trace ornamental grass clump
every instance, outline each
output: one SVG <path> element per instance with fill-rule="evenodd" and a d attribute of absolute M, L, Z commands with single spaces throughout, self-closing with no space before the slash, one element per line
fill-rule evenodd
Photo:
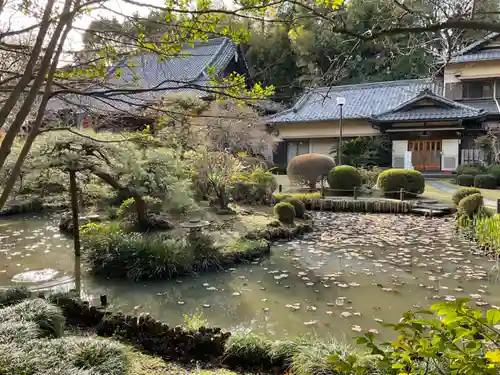
<path fill-rule="evenodd" d="M 127 278 L 132 280 L 153 279 L 163 279 L 191 273 L 195 258 L 192 251 L 186 251 L 186 243 L 181 239 L 175 238 L 162 233 L 148 233 L 128 232 L 120 230 L 109 233 L 94 233 L 88 234 L 84 232 L 82 236 L 82 243 L 85 249 L 84 258 L 90 269 L 93 273 L 107 277 L 120 278 Z"/>
<path fill-rule="evenodd" d="M 279 202 L 281 203 L 277 203 L 274 207 L 274 213 L 280 222 L 287 224 L 293 224 L 296 216 L 295 208 L 294 207 L 291 203 L 287 202 Z"/>
<path fill-rule="evenodd" d="M 60 308 L 49 303 L 42 299 L 30 299 L 17 304 L 4 308 L 0 310 L 0 324 L 1 324 L 7 321 L 17 321 L 22 322 L 26 321 L 36 323 L 43 334 L 47 336 L 57 337 L 61 337 L 63 333 L 65 324 L 65 318 Z"/>
<path fill-rule="evenodd" d="M 391 197 L 399 197 L 401 190 L 402 190 L 405 196 L 415 197 L 423 193 L 425 189 L 425 179 L 421 172 L 415 170 L 392 168 L 384 171 L 380 173 L 377 182 L 377 186 L 383 191 L 384 195 Z"/>
<path fill-rule="evenodd" d="M 270 352 L 272 345 L 271 341 L 260 335 L 253 333 L 238 332 L 231 335 L 225 346 L 224 361 L 225 363 L 238 365 L 257 368 L 270 368 L 272 365 Z"/>
<path fill-rule="evenodd" d="M 334 168 L 329 172 L 328 177 L 328 183 L 331 189 L 333 189 L 335 195 L 352 194 L 355 188 L 358 189 L 361 187 L 362 181 L 361 175 L 358 170 L 354 167 L 347 165 L 342 165 Z"/>
<path fill-rule="evenodd" d="M 461 200 L 465 197 L 469 195 L 476 194 L 482 192 L 477 188 L 469 187 L 465 187 L 456 190 L 452 197 L 452 200 L 455 205 L 458 206 Z"/>

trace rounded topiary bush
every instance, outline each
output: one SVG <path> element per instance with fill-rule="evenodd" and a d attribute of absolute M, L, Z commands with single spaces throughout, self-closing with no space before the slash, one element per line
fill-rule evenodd
<path fill-rule="evenodd" d="M 294 198 L 288 198 L 283 201 L 289 203 L 294 207 L 295 212 L 295 216 L 298 218 L 303 218 L 306 210 L 304 202 L 302 202 L 302 200 Z"/>
<path fill-rule="evenodd" d="M 473 194 L 480 193 L 480 190 L 476 188 L 470 187 L 466 187 L 468 188 L 461 188 L 455 191 L 455 192 L 452 197 L 454 204 L 458 206 L 461 200 L 465 197 Z"/>
<path fill-rule="evenodd" d="M 469 187 L 474 186 L 474 182 L 475 176 L 467 174 L 462 174 L 457 177 L 457 184 L 460 186 L 464 186 Z"/>
<path fill-rule="evenodd" d="M 500 164 L 496 164 L 494 165 L 489 166 L 488 170 L 488 174 L 494 175 L 497 180 L 497 185 L 500 185 Z"/>
<path fill-rule="evenodd" d="M 293 184 L 305 185 L 311 189 L 315 189 L 318 182 L 327 177 L 329 172 L 335 167 L 335 163 L 333 159 L 327 155 L 317 154 L 303 154 L 295 157 L 291 160 L 287 168 L 287 174 L 290 181 Z"/>
<path fill-rule="evenodd" d="M 483 203 L 483 198 L 480 193 L 476 193 L 467 196 L 462 199 L 459 204 L 458 209 L 459 213 L 463 215 L 471 216 L 478 212 L 481 207 L 482 207 Z"/>
<path fill-rule="evenodd" d="M 400 188 L 404 190 L 405 195 L 415 196 L 423 193 L 425 189 L 425 178 L 419 171 L 408 169 L 388 169 L 380 173 L 377 181 L 377 185 L 384 193 L 384 195 L 388 196 L 399 197 Z"/>
<path fill-rule="evenodd" d="M 331 189 L 337 190 L 334 193 L 348 194 L 352 192 L 354 188 L 358 188 L 362 185 L 362 180 L 360 172 L 354 167 L 346 165 L 334 167 L 329 173 L 328 176 L 328 183 Z"/>
<path fill-rule="evenodd" d="M 462 164 L 457 167 L 456 172 L 457 176 L 464 174 L 467 174 L 475 176 L 476 175 L 482 173 L 483 169 L 481 166 L 474 164 Z"/>
<path fill-rule="evenodd" d="M 495 189 L 497 186 L 497 181 L 496 177 L 490 174 L 480 174 L 475 176 L 474 181 L 474 187 L 479 188 L 491 189 Z"/>
<path fill-rule="evenodd" d="M 287 223 L 289 224 L 293 223 L 296 216 L 295 208 L 294 207 L 291 203 L 287 202 L 279 202 L 281 203 L 277 203 L 274 207 L 274 212 L 279 221 L 283 223 Z"/>

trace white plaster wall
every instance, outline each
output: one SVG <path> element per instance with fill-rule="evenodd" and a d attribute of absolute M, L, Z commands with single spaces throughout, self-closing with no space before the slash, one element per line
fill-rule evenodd
<path fill-rule="evenodd" d="M 337 140 L 334 138 L 320 138 L 316 139 L 310 139 L 310 152 L 313 153 L 323 154 L 324 155 L 331 156 L 330 153 L 332 147 L 337 147 Z"/>
<path fill-rule="evenodd" d="M 442 139 L 442 148 L 441 169 L 444 171 L 455 171 L 458 165 L 459 155 L 459 139 Z"/>
<path fill-rule="evenodd" d="M 404 161 L 405 153 L 408 149 L 408 141 L 406 140 L 398 140 L 392 142 L 392 167 L 395 168 L 404 168 Z"/>

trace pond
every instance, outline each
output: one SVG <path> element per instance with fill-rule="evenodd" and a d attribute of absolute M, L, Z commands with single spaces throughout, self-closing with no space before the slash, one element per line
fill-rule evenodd
<path fill-rule="evenodd" d="M 500 292 L 497 285 L 488 281 L 489 272 L 494 263 L 479 254 L 474 245 L 456 233 L 452 219 L 440 218 L 426 218 L 406 215 L 381 215 L 314 213 L 315 231 L 298 240 L 273 245 L 271 257 L 221 272 L 169 281 L 135 283 L 93 279 L 83 274 L 82 289 L 85 296 L 98 303 L 100 294 L 107 294 L 111 308 L 130 313 L 149 312 L 152 316 L 172 324 L 182 324 L 184 314 L 202 314 L 211 324 L 227 329 L 249 329 L 277 338 L 315 332 L 320 336 L 333 335 L 340 339 L 353 337 L 361 330 L 376 329 L 382 339 L 393 335 L 380 326 L 380 322 L 397 322 L 403 312 L 413 308 L 425 308 L 438 300 L 450 300 L 461 297 L 473 298 L 478 306 L 500 306 Z M 58 232 L 56 216 L 7 219 L 0 221 L 0 285 L 17 284 L 28 280 L 27 276 L 35 276 L 41 285 L 65 285 L 70 288 L 74 267 L 72 253 L 72 240 Z M 28 273 L 41 269 L 52 269 L 42 273 Z"/>

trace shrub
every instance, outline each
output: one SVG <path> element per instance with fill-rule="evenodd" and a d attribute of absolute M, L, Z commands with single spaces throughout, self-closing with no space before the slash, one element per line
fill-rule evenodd
<path fill-rule="evenodd" d="M 294 208 L 295 212 L 295 216 L 298 218 L 303 218 L 306 210 L 305 208 L 305 204 L 301 200 L 294 198 L 286 198 L 284 202 L 290 203 Z"/>
<path fill-rule="evenodd" d="M 64 331 L 65 319 L 61 310 L 56 306 L 52 305 L 44 300 L 40 299 L 31 299 L 12 306 L 7 307 L 0 310 L 0 323 L 8 321 L 22 321 L 33 322 L 37 324 L 41 331 L 50 336 L 61 337 Z"/>
<path fill-rule="evenodd" d="M 314 192 L 310 193 L 277 193 L 273 195 L 273 197 L 277 203 L 289 199 L 297 199 L 303 201 L 303 202 L 308 201 L 312 199 L 317 199 L 321 198 L 321 193 L 319 192 Z"/>
<path fill-rule="evenodd" d="M 26 343 L 30 341 L 41 337 L 42 333 L 40 329 L 36 323 L 32 322 L 10 321 L 6 321 L 1 323 L 0 324 L 0 345 L 7 344 L 14 342 Z"/>
<path fill-rule="evenodd" d="M 471 216 L 478 212 L 478 210 L 482 207 L 483 203 L 483 199 L 481 193 L 476 193 L 467 196 L 460 200 L 460 202 L 458 206 L 458 210 L 461 215 Z"/>
<path fill-rule="evenodd" d="M 249 204 L 263 204 L 268 203 L 271 199 L 273 194 L 277 187 L 277 182 L 275 177 L 272 173 L 261 168 L 255 168 L 250 172 L 240 172 L 233 175 L 232 179 L 233 183 L 232 194 L 233 199 L 238 202 L 243 202 Z"/>
<path fill-rule="evenodd" d="M 14 287 L 0 292 L 0 307 L 16 304 L 30 297 L 30 291 L 25 287 Z"/>
<path fill-rule="evenodd" d="M 194 256 L 192 252 L 186 250 L 186 244 L 182 241 L 162 233 L 128 233 L 122 230 L 105 232 L 82 233 L 82 245 L 87 249 L 83 257 L 93 272 L 109 277 L 125 277 L 133 280 L 163 278 L 190 273 L 194 262 Z"/>
<path fill-rule="evenodd" d="M 225 355 L 227 363 L 233 363 L 241 365 L 246 365 L 252 367 L 271 367 L 271 361 L 270 352 L 272 344 L 271 341 L 255 333 L 248 333 L 238 332 L 230 336 L 230 337 L 226 344 L 225 351 Z"/>
<path fill-rule="evenodd" d="M 296 216 L 295 210 L 293 205 L 291 203 L 285 202 L 279 202 L 281 203 L 277 203 L 274 207 L 274 213 L 280 222 L 284 223 L 291 224 L 293 223 Z"/>
<path fill-rule="evenodd" d="M 287 168 L 287 174 L 292 184 L 306 185 L 311 189 L 316 189 L 317 183 L 327 178 L 328 174 L 335 166 L 334 160 L 328 156 L 320 154 L 302 154 L 294 157 L 290 162 Z"/>
<path fill-rule="evenodd" d="M 309 335 L 301 338 L 297 344 L 297 347 L 292 358 L 291 373 L 298 375 L 320 374 L 327 375 L 333 375 L 336 373 L 331 371 L 332 365 L 329 361 L 329 358 L 334 355 L 339 355 L 342 359 L 352 354 L 354 354 L 352 349 L 347 345 L 332 338 L 328 340 L 323 340 L 313 335 Z"/>
<path fill-rule="evenodd" d="M 381 172 L 381 169 L 376 167 L 372 167 L 374 168 L 358 168 L 358 172 L 359 172 L 361 177 L 362 185 L 365 185 L 369 187 L 372 187 L 376 185 L 378 177 Z"/>
<path fill-rule="evenodd" d="M 490 174 L 480 174 L 475 176 L 474 181 L 474 187 L 480 188 L 491 189 L 495 189 L 497 186 L 497 181 L 496 177 Z"/>
<path fill-rule="evenodd" d="M 380 173 L 377 182 L 378 187 L 381 188 L 386 196 L 393 196 L 398 197 L 400 189 L 404 189 L 405 193 L 414 196 L 422 194 L 425 189 L 425 178 L 419 171 L 407 169 L 389 169 Z"/>
<path fill-rule="evenodd" d="M 495 164 L 497 165 L 493 165 L 489 166 L 488 171 L 487 169 L 488 174 L 494 175 L 497 180 L 497 185 L 500 185 L 500 164 Z"/>
<path fill-rule="evenodd" d="M 116 213 L 118 219 L 125 222 L 134 223 L 137 221 L 137 208 L 136 203 L 134 198 L 128 198 L 122 203 Z M 160 213 L 162 208 L 162 204 L 161 200 L 148 196 L 143 197 L 143 198 L 147 206 L 148 213 Z"/>
<path fill-rule="evenodd" d="M 475 175 L 466 174 L 462 174 L 457 177 L 457 184 L 460 186 L 472 187 L 474 184 Z"/>
<path fill-rule="evenodd" d="M 461 188 L 456 190 L 452 197 L 452 199 L 455 205 L 458 206 L 458 205 L 463 198 L 469 195 L 480 193 L 480 190 L 476 188 L 471 187 L 469 188 Z"/>
<path fill-rule="evenodd" d="M 345 193 L 351 193 L 354 188 L 360 188 L 362 181 L 361 176 L 357 169 L 351 166 L 345 165 L 334 167 L 329 173 L 328 176 L 328 183 L 331 189 L 338 190 L 338 193 L 342 194 Z"/>
<path fill-rule="evenodd" d="M 480 166 L 476 164 L 462 164 L 457 167 L 456 172 L 457 176 L 464 174 L 468 174 L 474 176 L 483 172 L 483 168 Z"/>

